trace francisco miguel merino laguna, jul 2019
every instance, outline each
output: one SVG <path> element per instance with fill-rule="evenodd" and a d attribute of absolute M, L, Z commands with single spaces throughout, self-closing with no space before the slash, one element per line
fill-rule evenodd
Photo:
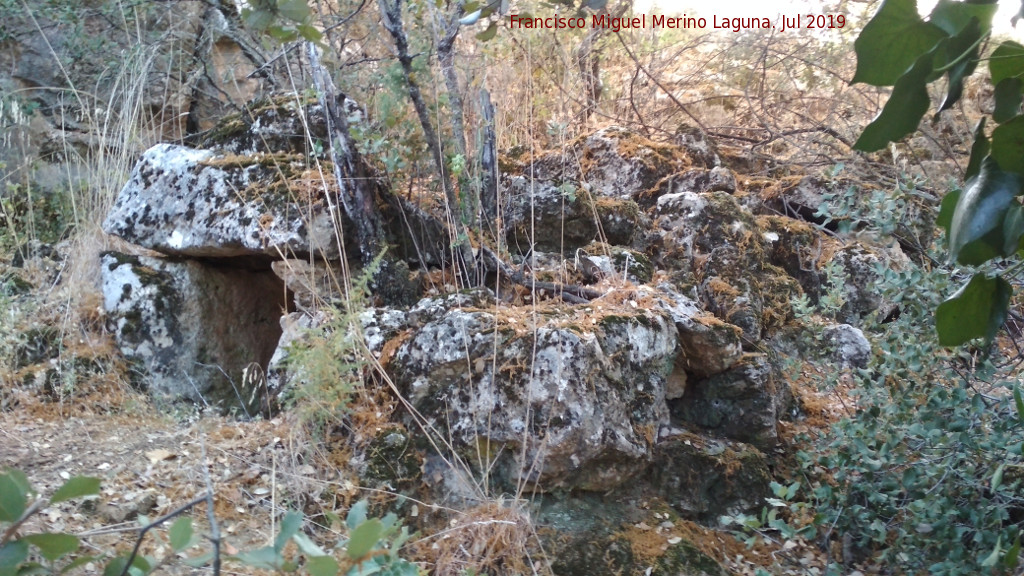
<path fill-rule="evenodd" d="M 643 14 L 631 17 L 613 17 L 603 14 L 590 16 L 590 28 L 602 28 L 617 31 L 624 29 L 655 28 L 684 29 L 704 29 L 708 28 L 730 30 L 736 32 L 752 29 L 770 29 L 776 27 L 768 17 L 728 17 L 712 16 L 710 28 L 705 17 L 652 15 Z M 557 13 L 553 16 L 543 17 L 522 16 L 515 14 L 509 15 L 509 27 L 513 29 L 578 29 L 587 28 L 588 19 L 584 17 L 561 17 Z M 836 29 L 846 27 L 846 17 L 841 14 L 795 14 L 781 16 L 779 26 L 780 31 L 802 28 L 813 29 L 817 28 Z"/>

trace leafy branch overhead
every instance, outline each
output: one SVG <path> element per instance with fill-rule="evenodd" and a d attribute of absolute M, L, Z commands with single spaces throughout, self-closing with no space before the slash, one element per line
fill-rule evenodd
<path fill-rule="evenodd" d="M 853 148 L 866 152 L 878 151 L 914 132 L 931 106 L 927 85 L 945 77 L 946 89 L 936 114 L 953 106 L 960 99 L 965 79 L 975 72 L 992 31 L 992 21 L 997 9 L 997 0 L 940 0 L 925 20 L 918 14 L 916 0 L 885 0 L 856 40 L 857 68 L 853 81 L 894 88 L 880 114 L 864 129 Z M 996 101 L 992 119 L 998 126 L 987 137 L 984 117 L 976 130 L 963 189 L 950 192 L 943 201 L 937 224 L 946 229 L 950 258 L 960 265 L 977 266 L 1006 258 L 1020 259 L 1024 252 L 1024 211 L 1020 202 L 1024 191 L 1024 115 L 1020 114 L 1024 88 L 1024 46 L 1012 41 L 1000 42 L 987 58 Z M 1019 265 L 993 273 L 976 271 L 960 290 L 937 308 L 936 322 L 940 343 L 953 347 L 979 337 L 990 341 L 1007 317 L 1013 287 L 1003 276 L 1012 277 Z"/>

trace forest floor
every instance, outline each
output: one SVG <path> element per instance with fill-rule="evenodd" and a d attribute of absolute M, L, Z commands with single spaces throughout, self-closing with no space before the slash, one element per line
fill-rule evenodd
<path fill-rule="evenodd" d="M 275 511 L 296 506 L 308 511 L 342 509 L 371 493 L 353 484 L 340 459 L 314 447 L 293 415 L 245 421 L 184 410 L 158 410 L 145 396 L 130 390 L 100 391 L 62 400 L 21 388 L 8 398 L 8 409 L 0 412 L 0 468 L 13 467 L 25 472 L 41 496 L 49 495 L 68 478 L 80 475 L 98 477 L 102 480 L 100 497 L 54 504 L 32 519 L 22 531 L 66 532 L 81 536 L 92 553 L 126 553 L 134 546 L 141 521 L 157 519 L 204 495 L 209 481 L 215 493 L 215 510 L 227 554 L 270 545 L 276 532 Z M 685 531 L 695 544 L 737 575 L 789 574 L 824 575 L 829 553 L 804 540 L 780 541 L 761 538 L 756 546 L 748 547 L 732 532 L 709 529 L 687 522 Z M 820 429 L 845 411 L 840 393 L 822 394 L 800 381 L 796 386 L 809 417 L 798 422 L 783 424 L 787 446 L 777 454 L 781 467 L 798 448 L 793 439 Z M 141 553 L 164 560 L 159 573 L 190 574 L 203 572 L 189 567 L 182 560 L 208 552 L 210 545 L 204 541 L 176 555 L 169 546 L 166 530 L 152 530 L 145 538 Z M 208 529 L 205 501 L 188 510 L 200 533 Z M 340 526 L 319 526 L 324 543 L 338 540 Z M 223 572 L 231 574 L 260 573 L 252 568 L 231 564 Z M 99 573 L 99 568 L 86 566 L 86 573 Z"/>

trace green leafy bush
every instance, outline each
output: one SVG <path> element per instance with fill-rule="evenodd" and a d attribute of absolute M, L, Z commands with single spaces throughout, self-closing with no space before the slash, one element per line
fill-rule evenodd
<path fill-rule="evenodd" d="M 1007 318 L 1013 283 L 1021 284 L 1024 268 L 1020 257 L 1024 252 L 1024 162 L 1019 145 L 1024 137 L 1024 115 L 1020 114 L 1024 89 L 1024 45 L 1008 40 L 999 43 L 987 59 L 996 104 L 990 118 L 1000 125 L 987 134 L 985 116 L 977 126 L 963 189 L 950 192 L 943 201 L 938 223 L 948 231 L 949 258 L 963 266 L 993 265 L 973 271 L 967 282 L 936 309 L 939 342 L 952 347 L 980 337 L 990 342 Z M 854 148 L 868 152 L 880 150 L 914 132 L 930 107 L 927 85 L 945 76 L 947 88 L 936 114 L 953 106 L 961 98 L 965 80 L 975 72 L 992 32 L 992 19 L 997 9 L 996 1 L 939 1 L 926 20 L 917 15 L 916 0 L 885 0 L 856 40 L 857 68 L 853 81 L 894 88 L 881 113 L 864 129 Z M 998 266 L 1003 257 L 1016 260 L 1011 266 Z"/>

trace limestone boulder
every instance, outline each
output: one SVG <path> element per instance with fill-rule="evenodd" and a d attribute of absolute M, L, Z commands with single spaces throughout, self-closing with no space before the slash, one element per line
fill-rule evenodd
<path fill-rule="evenodd" d="M 742 328 L 745 342 L 757 342 L 768 332 L 778 329 L 792 318 L 791 299 L 802 291 L 799 284 L 783 270 L 770 262 L 763 231 L 752 214 L 738 203 L 731 194 L 720 192 L 682 192 L 662 195 L 653 210 L 656 229 L 648 239 L 656 266 L 670 272 L 671 283 L 684 293 L 692 293 L 702 308 L 726 322 Z"/>
<path fill-rule="evenodd" d="M 336 194 L 336 189 L 318 193 L 319 174 L 309 173 L 302 158 L 289 154 L 243 156 L 193 149 L 172 144 L 159 144 L 145 151 L 103 223 L 103 230 L 140 246 L 173 256 L 220 258 L 254 257 L 279 258 L 290 255 L 305 256 L 312 254 L 332 261 L 340 257 L 335 218 L 329 209 L 326 194 Z"/>
<path fill-rule="evenodd" d="M 765 354 L 747 354 L 729 370 L 690 384 L 684 397 L 673 404 L 673 414 L 682 423 L 719 436 L 752 444 L 761 448 L 775 447 L 779 440 L 777 424 L 785 415 L 792 401 L 792 395 L 788 386 Z"/>
<path fill-rule="evenodd" d="M 529 315 L 491 309 L 453 308 L 421 325 L 401 345 L 389 365 L 397 384 L 414 409 L 434 428 L 443 431 L 470 461 L 476 462 L 481 454 L 494 461 L 491 475 L 509 487 L 524 481 L 545 490 L 559 488 L 602 490 L 622 484 L 650 459 L 658 428 L 669 421 L 665 395 L 677 348 L 675 324 L 665 315 L 628 306 L 605 305 L 600 312 L 595 305 L 588 311 L 565 308 L 544 311 L 542 323 L 531 328 Z"/>
<path fill-rule="evenodd" d="M 637 195 L 637 201 L 643 208 L 649 208 L 655 205 L 660 197 L 667 194 L 677 194 L 683 192 L 703 193 L 708 192 L 725 192 L 731 194 L 737 190 L 737 182 L 735 174 L 727 168 L 721 167 L 715 167 L 710 169 L 696 169 L 670 175 L 660 181 L 653 187 Z"/>
<path fill-rule="evenodd" d="M 612 126 L 581 137 L 567 146 L 565 150 L 544 156 L 525 168 L 522 173 L 538 180 L 583 182 L 591 186 L 591 192 L 597 196 L 632 198 L 650 188 L 667 176 L 688 169 L 692 163 L 685 150 L 678 146 L 653 142 L 625 128 Z"/>
<path fill-rule="evenodd" d="M 535 180 L 522 175 L 506 177 L 504 213 L 505 234 L 511 247 L 518 247 L 520 252 L 527 252 L 532 245 L 538 250 L 566 252 L 574 250 L 600 238 L 606 239 L 610 244 L 627 245 L 633 241 L 643 217 L 637 205 L 630 199 L 594 194 L 577 181 Z"/>
<path fill-rule="evenodd" d="M 227 410 L 242 407 L 251 415 L 259 402 L 258 390 L 242 389 L 242 373 L 251 364 L 266 367 L 281 335 L 278 320 L 285 304 L 283 285 L 271 272 L 208 266 L 192 261 L 180 261 L 108 252 L 100 257 L 104 306 L 111 330 L 122 353 L 136 364 L 143 375 L 141 381 L 153 397 L 168 400 L 187 400 Z"/>
<path fill-rule="evenodd" d="M 871 344 L 862 330 L 848 324 L 838 324 L 825 327 L 822 331 L 822 336 L 827 344 L 833 360 L 843 368 L 866 368 L 871 358 Z"/>
<path fill-rule="evenodd" d="M 739 327 L 726 323 L 700 308 L 697 302 L 674 289 L 670 284 L 660 284 L 658 288 L 657 300 L 660 308 L 668 314 L 677 328 L 680 353 L 676 362 L 684 371 L 697 377 L 702 378 L 725 371 L 738 361 L 743 354 L 742 341 L 742 331 Z"/>

